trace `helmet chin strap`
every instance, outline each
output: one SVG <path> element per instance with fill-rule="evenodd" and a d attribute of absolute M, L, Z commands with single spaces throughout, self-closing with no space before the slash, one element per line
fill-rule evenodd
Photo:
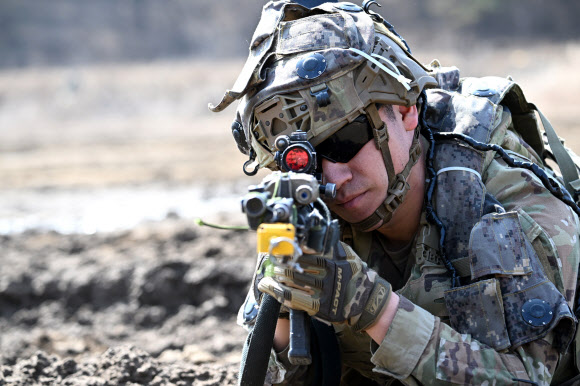
<path fill-rule="evenodd" d="M 370 216 L 359 222 L 351 224 L 355 229 L 362 231 L 369 231 L 381 223 L 386 225 L 392 218 L 393 214 L 403 201 L 410 187 L 407 181 L 412 168 L 420 158 L 421 150 L 419 143 L 419 127 L 416 128 L 411 146 L 409 152 L 409 159 L 402 172 L 395 175 L 393 163 L 388 144 L 388 139 L 387 124 L 380 117 L 376 106 L 373 104 L 366 108 L 373 128 L 377 149 L 381 150 L 388 177 L 389 183 L 385 200 Z"/>

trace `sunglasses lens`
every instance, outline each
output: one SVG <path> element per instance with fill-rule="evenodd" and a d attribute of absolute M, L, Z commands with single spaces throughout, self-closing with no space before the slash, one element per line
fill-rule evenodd
<path fill-rule="evenodd" d="M 351 123 L 346 125 L 330 137 L 316 147 L 316 151 L 320 156 L 333 162 L 346 163 L 350 161 L 362 148 L 367 143 L 373 138 L 372 130 L 365 115 L 361 115 Z"/>

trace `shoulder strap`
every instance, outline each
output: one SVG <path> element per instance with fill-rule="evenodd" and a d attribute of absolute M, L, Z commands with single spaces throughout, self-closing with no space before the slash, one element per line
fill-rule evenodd
<path fill-rule="evenodd" d="M 528 103 L 519 85 L 511 80 L 497 77 L 485 77 L 481 78 L 464 78 L 461 83 L 461 93 L 465 95 L 472 95 L 486 97 L 493 103 L 505 105 L 510 109 L 516 130 L 528 144 L 530 144 L 539 155 L 543 157 L 543 143 L 540 132 L 536 128 L 534 110 L 539 116 L 548 139 L 548 143 L 555 157 L 565 183 L 565 187 L 577 202 L 580 197 L 580 177 L 577 166 L 568 151 L 563 145 L 549 121 L 533 103 Z"/>
<path fill-rule="evenodd" d="M 565 183 L 565 187 L 571 194 L 577 203 L 580 192 L 580 178 L 577 167 L 570 155 L 563 145 L 551 124 L 545 116 L 535 105 L 530 103 L 529 106 L 535 110 L 536 110 L 541 119 L 542 124 L 547 136 L 549 145 L 556 159 L 556 161 L 561 172 Z"/>

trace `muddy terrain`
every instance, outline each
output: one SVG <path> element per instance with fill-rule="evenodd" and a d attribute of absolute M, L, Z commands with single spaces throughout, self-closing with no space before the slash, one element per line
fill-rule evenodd
<path fill-rule="evenodd" d="M 0 281 L 0 305 L 1 357 L 0 384 L 20 385 L 39 384 L 94 385 L 141 384 L 218 385 L 234 383 L 245 333 L 243 329 L 235 326 L 235 314 L 245 295 L 253 264 L 253 250 L 252 235 L 245 232 L 207 230 L 178 219 L 168 219 L 159 223 L 141 225 L 129 231 L 95 235 L 61 235 L 53 232 L 41 233 L 32 231 L 17 235 L 2 236 L 3 266 Z"/>

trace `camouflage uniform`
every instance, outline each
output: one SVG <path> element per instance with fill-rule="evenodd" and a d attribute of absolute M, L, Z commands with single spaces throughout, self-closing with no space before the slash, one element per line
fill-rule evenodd
<path fill-rule="evenodd" d="M 476 227 L 494 227 L 493 216 L 508 217 L 513 229 L 521 230 L 520 240 L 522 246 L 509 245 L 513 250 L 526 252 L 528 257 L 515 256 L 510 259 L 508 249 L 499 253 L 503 260 L 494 272 L 490 266 L 483 266 L 470 287 L 476 286 L 479 290 L 470 292 L 461 287 L 445 293 L 451 289 L 449 274 L 438 254 L 438 230 L 422 218 L 421 227 L 413 243 L 406 266 L 397 268 L 386 252 L 386 241 L 379 232 L 365 233 L 353 230 L 344 237 L 364 261 L 394 286 L 401 299 L 397 313 L 382 343 L 376 345 L 366 333 L 355 333 L 345 325 L 334 325 L 340 345 L 344 372 L 343 378 L 355 385 L 360 374 L 381 384 L 388 384 L 396 379 L 405 384 L 519 384 L 514 379 L 531 380 L 541 385 L 550 385 L 562 353 L 566 350 L 574 332 L 573 317 L 566 307 L 573 309 L 580 255 L 577 236 L 579 227 L 578 218 L 572 210 L 546 190 L 536 176 L 528 170 L 510 167 L 489 153 L 481 177 L 486 188 L 501 204 L 508 213 L 487 215 Z M 540 286 L 548 280 L 565 298 L 566 306 L 557 329 L 550 329 L 536 334 L 508 331 L 504 321 L 502 294 L 511 286 Z M 278 354 L 272 353 L 267 381 L 274 384 L 308 384 L 307 368 L 289 365 L 285 351 Z M 537 156 L 511 128 L 510 112 L 500 110 L 493 136 L 502 131 L 502 146 L 521 159 L 534 160 Z M 487 333 L 478 340 L 471 334 L 462 333 L 451 327 L 451 319 L 457 324 L 490 324 L 475 329 Z M 486 244 L 489 240 L 471 238 L 470 250 Z M 495 235 L 510 231 L 501 228 Z M 507 297 L 519 293 L 517 287 Z M 462 308 L 453 310 L 454 305 Z"/>

